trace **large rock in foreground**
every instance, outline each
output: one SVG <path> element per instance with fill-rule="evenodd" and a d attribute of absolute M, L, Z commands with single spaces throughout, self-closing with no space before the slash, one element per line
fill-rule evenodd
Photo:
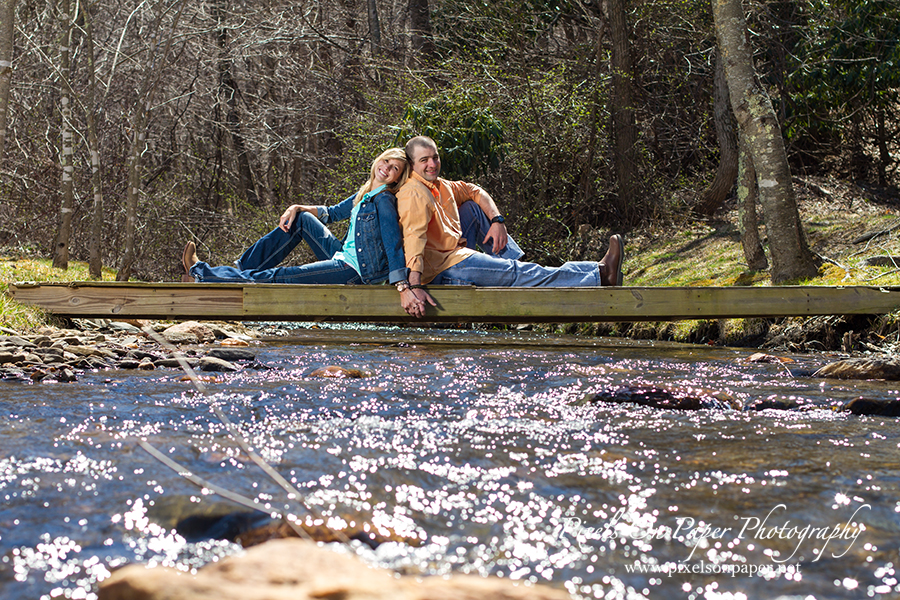
<path fill-rule="evenodd" d="M 420 580 L 410 576 L 398 577 L 391 571 L 369 567 L 355 556 L 340 554 L 305 540 L 286 539 L 272 541 L 250 549 L 245 553 L 206 566 L 193 575 L 165 567 L 128 566 L 113 573 L 111 577 L 100 584 L 99 600 L 298 600 L 331 598 L 345 600 L 559 600 L 571 598 L 565 591 L 539 586 L 514 585 L 510 580 L 463 575 L 448 578 L 429 577 Z"/>

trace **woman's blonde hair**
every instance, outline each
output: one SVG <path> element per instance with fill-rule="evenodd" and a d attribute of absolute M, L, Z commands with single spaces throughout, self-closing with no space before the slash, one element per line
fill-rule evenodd
<path fill-rule="evenodd" d="M 387 149 L 383 152 L 372 162 L 369 179 L 361 186 L 354 200 L 354 205 L 358 204 L 362 199 L 364 195 L 372 190 L 376 174 L 376 167 L 381 160 L 401 160 L 404 166 L 397 180 L 393 183 L 388 185 L 387 189 L 392 192 L 397 191 L 408 179 L 410 170 L 410 166 L 404 149 L 397 147 Z"/>

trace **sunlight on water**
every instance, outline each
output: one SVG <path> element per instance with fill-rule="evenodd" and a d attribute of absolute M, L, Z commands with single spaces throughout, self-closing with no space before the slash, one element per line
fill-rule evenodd
<path fill-rule="evenodd" d="M 896 572 L 900 526 L 900 487 L 897 480 L 899 428 L 893 419 L 849 416 L 833 407 L 861 394 L 896 398 L 898 391 L 877 382 L 835 382 L 810 379 L 816 357 L 797 357 L 790 371 L 781 364 L 748 364 L 737 351 L 687 347 L 534 348 L 454 347 L 427 344 L 303 346 L 285 343 L 259 348 L 258 360 L 271 368 L 220 375 L 206 397 L 189 388 L 176 371 L 95 373 L 67 386 L 7 386 L 0 391 L 5 420 L 0 458 L 0 597 L 95 598 L 96 583 L 127 561 L 192 570 L 240 550 L 236 543 L 215 540 L 189 541 L 173 528 L 180 518 L 225 507 L 221 498 L 184 480 L 138 448 L 133 439 L 141 437 L 203 479 L 253 499 L 265 512 L 294 514 L 302 523 L 361 529 L 394 539 L 375 548 L 353 541 L 353 551 L 375 564 L 417 574 L 475 573 L 552 585 L 584 598 L 750 598 L 779 596 L 870 597 L 900 593 Z M 304 495 L 299 504 L 250 461 L 209 407 L 216 403 L 256 451 Z M 668 410 L 622 401 L 626 398 L 699 398 L 700 410 Z M 764 399 L 789 403 L 793 410 L 738 411 L 724 406 L 747 406 Z M 329 366 L 360 370 L 361 377 L 316 376 L 314 370 Z"/>

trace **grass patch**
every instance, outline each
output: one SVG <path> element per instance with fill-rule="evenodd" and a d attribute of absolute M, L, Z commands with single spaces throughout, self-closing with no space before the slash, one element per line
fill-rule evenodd
<path fill-rule="evenodd" d="M 16 302 L 9 293 L 8 284 L 28 281 L 53 282 L 90 281 L 88 265 L 82 262 L 70 261 L 68 270 L 53 268 L 51 260 L 34 258 L 0 255 L 0 281 L 2 288 L 0 295 L 0 326 L 17 331 L 30 330 L 49 323 L 48 315 L 42 310 Z M 116 274 L 115 270 L 104 268 L 102 274 L 102 281 L 114 281 Z"/>

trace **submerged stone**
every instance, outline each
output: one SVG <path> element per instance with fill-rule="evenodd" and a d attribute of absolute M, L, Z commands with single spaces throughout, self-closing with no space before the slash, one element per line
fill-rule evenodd
<path fill-rule="evenodd" d="M 369 375 L 364 372 L 363 370 L 342 367 L 334 365 L 318 368 L 309 373 L 309 377 L 321 377 L 344 378 L 363 378 Z"/>
<path fill-rule="evenodd" d="M 886 399 L 874 399 L 861 397 L 853 400 L 846 404 L 843 408 L 844 411 L 857 415 L 864 415 L 887 416 L 896 417 L 900 416 L 900 400 Z"/>
<path fill-rule="evenodd" d="M 767 398 L 753 401 L 744 408 L 749 411 L 759 411 L 768 409 L 781 410 L 796 410 L 805 408 L 811 405 L 808 402 L 794 398 L 793 399 L 781 398 Z"/>
<path fill-rule="evenodd" d="M 367 522 L 364 515 L 340 515 L 344 521 L 351 524 L 346 529 L 336 530 L 323 525 L 313 525 L 306 523 L 299 523 L 292 526 L 283 520 L 273 518 L 266 514 L 255 512 L 238 511 L 219 515 L 193 515 L 180 520 L 175 526 L 176 531 L 188 541 L 193 542 L 211 539 L 221 539 L 240 543 L 245 548 L 258 545 L 271 540 L 288 538 L 307 537 L 313 541 L 327 543 L 355 540 L 363 543 L 374 549 L 382 543 L 395 542 L 418 546 L 420 542 L 419 538 L 404 537 L 391 531 L 378 530 Z M 300 535 L 294 527 L 298 527 L 304 535 Z"/>
<path fill-rule="evenodd" d="M 720 391 L 699 388 L 668 386 L 648 386 L 622 386 L 609 389 L 595 394 L 585 399 L 586 402 L 628 403 L 663 409 L 686 410 L 717 409 L 730 409 L 741 410 L 742 406 L 740 402 L 728 394 Z"/>
<path fill-rule="evenodd" d="M 892 357 L 888 358 L 849 358 L 831 363 L 817 370 L 812 376 L 816 377 L 843 379 L 867 379 L 900 380 L 900 359 Z"/>

